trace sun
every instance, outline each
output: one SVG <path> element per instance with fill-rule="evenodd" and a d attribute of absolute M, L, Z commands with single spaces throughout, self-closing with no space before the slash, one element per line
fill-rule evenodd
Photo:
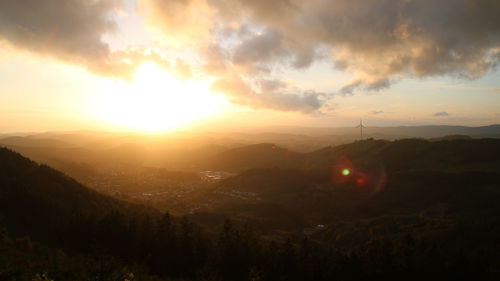
<path fill-rule="evenodd" d="M 210 116 L 223 113 L 227 107 L 228 103 L 222 95 L 216 95 L 210 92 L 210 79 L 189 79 L 185 80 L 179 79 L 164 69 L 151 62 L 145 62 L 137 69 L 132 82 L 112 82 L 104 84 L 102 94 L 98 96 L 95 108 L 98 118 L 117 127 L 145 131 L 165 131 L 174 129 Z"/>

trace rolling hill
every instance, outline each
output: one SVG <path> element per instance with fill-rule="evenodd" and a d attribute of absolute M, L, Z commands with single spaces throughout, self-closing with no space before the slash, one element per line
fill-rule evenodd
<path fill-rule="evenodd" d="M 227 150 L 208 158 L 202 160 L 199 164 L 203 168 L 215 170 L 222 170 L 234 172 L 239 172 L 253 168 L 291 167 L 296 167 L 301 164 L 302 154 L 283 148 L 273 144 L 265 143 L 260 144 L 245 146 Z"/>
<path fill-rule="evenodd" d="M 447 280 L 465 276 L 488 280 L 498 278 L 500 221 L 500 210 L 497 203 L 500 199 L 498 160 L 499 140 L 454 140 L 428 141 L 411 139 L 391 142 L 371 140 L 327 148 L 310 153 L 296 153 L 268 144 L 227 151 L 216 156 L 220 164 L 244 172 L 217 183 L 194 203 L 209 207 L 199 209 L 188 218 L 212 228 L 230 216 L 241 228 L 226 220 L 218 237 L 203 234 L 202 230 L 185 218 L 179 220 L 143 206 L 122 202 L 92 191 L 59 171 L 32 161 L 8 149 L 0 148 L 0 250 L 0 278 L 7 280 L 30 280 L 46 271 L 49 277 L 59 280 L 118 280 L 130 278 L 131 270 L 142 280 L 152 280 L 158 276 L 167 280 L 205 280 L 208 275 L 214 280 L 247 280 L 258 274 L 262 280 L 331 280 L 336 277 L 345 280 L 360 280 L 375 276 L 395 281 L 410 273 L 416 281 L 432 276 Z"/>
<path fill-rule="evenodd" d="M 199 166 L 207 169 L 240 172 L 251 169 L 280 167 L 286 169 L 292 168 L 308 170 L 323 169 L 329 169 L 333 166 L 342 158 L 346 158 L 358 165 L 382 165 L 391 171 L 409 169 L 473 169 L 474 165 L 479 165 L 478 169 L 484 169 L 488 166 L 493 169 L 500 166 L 500 160 L 497 156 L 500 152 L 500 139 L 479 139 L 455 138 L 449 139 L 445 138 L 440 140 L 404 139 L 393 141 L 368 139 L 347 144 L 327 147 L 308 153 L 294 152 L 276 145 L 266 143 L 235 148 L 217 154 L 202 161 Z"/>
<path fill-rule="evenodd" d="M 254 168 L 222 181 L 203 198 L 213 204 L 206 212 L 221 213 L 260 224 L 262 228 L 272 231 L 279 231 L 283 229 L 299 231 L 308 224 L 325 224 L 344 219 L 356 219 L 390 215 L 418 216 L 423 213 L 450 218 L 498 217 L 496 203 L 499 198 L 498 179 L 500 175 L 500 140 L 495 139 L 430 141 L 415 139 L 405 139 L 400 141 L 367 140 L 334 147 L 330 147 L 297 157 L 298 161 L 294 164 L 287 163 L 285 167 L 263 168 Z M 246 159 L 238 158 L 243 164 Z M 342 174 L 347 168 L 348 174 Z M 290 224 L 290 217 L 295 222 Z"/>
<path fill-rule="evenodd" d="M 80 184 L 64 174 L 45 165 L 41 165 L 23 157 L 19 154 L 4 148 L 0 148 L 0 214 L 7 229 L 17 236 L 29 235 L 34 238 L 50 244 L 67 243 L 72 243 L 72 241 L 65 241 L 65 237 L 71 240 L 71 236 L 65 236 L 64 232 L 72 227 L 83 228 L 88 225 L 87 220 L 101 221 L 108 217 L 120 214 L 124 216 L 159 216 L 154 210 L 138 205 L 129 204 L 100 194 Z"/>
<path fill-rule="evenodd" d="M 144 279 L 151 279 L 150 272 L 164 276 L 177 277 L 194 276 L 205 256 L 198 253 L 204 245 L 202 235 L 198 227 L 186 220 L 180 220 L 144 206 L 123 202 L 101 194 L 87 188 L 64 174 L 45 165 L 36 163 L 6 148 L 0 148 L 0 280 L 32 280 L 36 274 L 50 273 L 51 278 L 62 280 L 114 280 L 128 277 L 131 269 Z"/>

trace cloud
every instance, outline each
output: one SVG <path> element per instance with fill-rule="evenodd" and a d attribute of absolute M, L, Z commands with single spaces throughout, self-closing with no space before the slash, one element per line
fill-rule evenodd
<path fill-rule="evenodd" d="M 167 60 L 158 53 L 146 47 L 133 47 L 121 50 L 112 50 L 102 38 L 106 35 L 119 31 L 115 20 L 116 14 L 123 9 L 123 0 L 25 0 L 21 1 L 0 1 L 0 38 L 21 49 L 55 58 L 67 62 L 84 66 L 89 70 L 100 75 L 131 79 L 136 69 L 143 61 L 153 61 L 183 77 L 191 77 L 196 70 L 181 59 Z M 250 74 L 266 72 L 267 64 L 288 57 L 287 50 L 282 40 L 282 34 L 270 28 L 261 28 L 258 32 L 253 28 L 246 30 L 242 24 L 230 31 L 238 33 L 241 39 L 228 50 L 216 44 L 211 47 L 206 44 L 206 54 L 210 55 L 212 64 L 206 65 L 207 73 L 219 72 L 219 80 L 214 87 L 223 91 L 236 103 L 258 108 L 269 108 L 288 111 L 313 112 L 322 106 L 324 94 L 313 91 L 301 91 L 291 88 L 283 82 L 275 79 L 250 77 L 255 85 L 250 86 L 238 75 L 228 78 L 231 72 L 240 73 L 247 80 L 245 73 Z M 203 40 L 209 35 L 217 21 L 212 18 L 215 8 L 209 6 L 206 0 L 144 0 L 139 2 L 139 8 L 149 23 L 162 30 L 168 35 L 177 39 L 187 38 Z M 307 50 L 291 59 L 298 68 L 308 65 L 312 59 Z"/>
<path fill-rule="evenodd" d="M 380 110 L 373 110 L 371 113 L 371 114 L 376 115 L 378 115 L 384 113 L 384 111 Z"/>
<path fill-rule="evenodd" d="M 115 74 L 119 76 L 127 76 L 128 64 L 120 60 L 123 53 L 113 55 L 110 51 L 109 45 L 102 41 L 101 37 L 105 34 L 113 33 L 118 29 L 110 14 L 119 7 L 120 2 L 113 0 L 92 1 L 80 0 L 47 0 L 43 1 L 33 0 L 24 0 L 22 1 L 0 1 L 0 39 L 4 39 L 19 48 L 33 52 L 54 57 L 61 60 L 83 65 L 95 72 L 102 74 Z"/>
<path fill-rule="evenodd" d="M 210 30 L 214 34 L 218 34 L 215 39 L 229 55 L 225 64 L 259 66 L 252 69 L 271 71 L 284 67 L 307 68 L 317 60 L 327 60 L 336 68 L 353 74 L 356 78 L 339 92 L 350 95 L 358 90 L 380 91 L 402 78 L 447 75 L 469 79 L 480 77 L 499 64 L 500 56 L 500 2 L 496 0 L 386 0 L 376 1 L 354 0 L 313 0 L 309 1 L 289 0 L 268 1 L 264 0 L 247 1 L 241 0 L 210 0 L 202 3 L 212 11 Z M 238 44 L 227 44 L 220 36 L 221 29 L 234 31 L 231 35 Z M 249 26 L 258 31 L 248 39 L 248 34 Z M 202 0 L 187 0 L 182 3 L 197 3 Z M 248 32 L 241 32 L 242 26 Z"/>
<path fill-rule="evenodd" d="M 479 77 L 498 63 L 500 52 L 500 19 L 496 16 L 500 11 L 500 2 L 493 0 L 480 0 L 476 1 L 462 0 L 423 1 L 389 0 L 381 1 L 339 0 L 333 1 L 317 0 L 308 2 L 298 1 L 279 1 L 281 8 L 287 11 L 276 19 L 269 12 L 274 4 L 265 5 L 262 1 L 240 1 L 243 7 L 251 10 L 256 21 L 281 32 L 285 41 L 298 41 L 307 42 L 311 48 L 321 45 L 327 46 L 331 52 L 331 60 L 344 62 L 347 70 L 367 80 L 379 80 L 397 76 L 427 76 L 448 74 L 471 78 Z"/>
<path fill-rule="evenodd" d="M 344 86 L 340 89 L 339 94 L 344 96 L 347 95 L 352 95 L 356 90 L 361 89 L 368 91 L 380 91 L 382 90 L 390 87 L 390 80 L 385 78 L 369 82 L 365 80 L 359 79 L 353 81 Z"/>
<path fill-rule="evenodd" d="M 191 44 L 193 40 L 201 40 L 209 36 L 213 21 L 213 11 L 206 0 L 141 0 L 137 3 L 140 12 L 151 26 L 162 31 L 167 35 L 181 41 L 186 41 Z"/>
<path fill-rule="evenodd" d="M 136 68 L 145 61 L 153 61 L 163 67 L 171 70 L 174 74 L 184 77 L 191 77 L 191 68 L 181 60 L 172 63 L 158 53 L 145 47 L 130 47 L 126 49 L 112 51 L 107 43 L 102 40 L 103 36 L 118 31 L 118 26 L 114 19 L 119 12 L 123 13 L 123 0 L 29 0 L 9 1 L 0 1 L 0 40 L 4 40 L 18 48 L 42 55 L 49 56 L 70 63 L 84 66 L 90 71 L 99 75 L 129 79 L 133 77 Z"/>
<path fill-rule="evenodd" d="M 10 0 L 0 2 L 0 38 L 22 49 L 84 66 L 93 72 L 102 75 L 130 78 L 139 64 L 146 60 L 152 60 L 186 76 L 199 72 L 215 78 L 214 88 L 221 89 L 236 103 L 257 107 L 310 112 L 321 108 L 331 96 L 314 90 L 307 91 L 286 85 L 271 85 L 264 80 L 274 81 L 289 68 L 305 70 L 318 61 L 328 62 L 335 69 L 352 74 L 353 79 L 336 92 L 341 95 L 349 95 L 359 91 L 382 91 L 403 78 L 439 76 L 445 75 L 468 79 L 480 77 L 498 65 L 500 60 L 500 0 L 383 0 L 377 1 L 355 0 L 252 0 L 138 0 L 138 9 L 149 25 L 163 32 L 164 36 L 184 43 L 188 50 L 198 50 L 192 57 L 200 66 L 189 65 L 183 61 L 167 61 L 161 55 L 135 48 L 113 52 L 102 37 L 118 30 L 116 15 L 123 7 L 123 0 Z"/>
<path fill-rule="evenodd" d="M 262 79 L 258 81 L 260 89 L 264 92 L 272 92 L 278 90 L 284 89 L 288 86 L 284 82 L 280 80 Z"/>
<path fill-rule="evenodd" d="M 322 107 L 325 103 L 327 94 L 314 91 L 313 90 L 301 92 L 291 89 L 283 81 L 269 80 L 263 80 L 255 81 L 255 87 L 252 88 L 251 81 L 245 81 L 239 76 L 231 76 L 217 80 L 213 85 L 213 91 L 226 94 L 233 103 L 256 108 L 263 108 L 286 111 L 296 111 L 304 113 L 311 113 Z"/>
<path fill-rule="evenodd" d="M 447 112 L 441 111 L 443 112 L 437 112 L 434 114 L 433 115 L 433 116 L 438 117 L 448 117 L 449 115 L 449 113 Z"/>
<path fill-rule="evenodd" d="M 282 42 L 281 34 L 277 32 L 270 30 L 266 30 L 261 33 L 254 34 L 244 41 L 239 44 L 234 50 L 232 58 L 232 62 L 239 64 L 249 64 L 255 62 L 265 62 L 284 54 L 281 44 Z"/>

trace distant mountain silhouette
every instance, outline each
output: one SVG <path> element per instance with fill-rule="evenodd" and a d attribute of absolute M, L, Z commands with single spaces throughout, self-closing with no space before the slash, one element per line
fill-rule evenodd
<path fill-rule="evenodd" d="M 500 124 L 476 127 L 462 126 L 433 125 L 421 126 L 405 126 L 383 127 L 371 126 L 368 121 L 363 123 L 368 127 L 364 131 L 366 138 L 372 137 L 383 138 L 391 140 L 401 138 L 433 138 L 459 134 L 464 135 L 468 135 L 475 138 L 491 137 L 500 138 Z M 355 128 L 355 124 L 351 127 L 325 127 L 321 128 L 282 126 L 269 127 L 268 130 L 277 133 L 286 133 L 303 134 L 311 136 L 316 136 L 335 135 L 339 137 L 344 136 L 349 136 L 357 139 L 359 135 L 359 129 Z M 263 127 L 261 130 L 265 130 Z"/>
<path fill-rule="evenodd" d="M 56 139 L 44 138 L 22 137 L 18 136 L 12 136 L 10 137 L 0 138 L 0 144 L 3 145 L 15 146 L 38 147 L 46 148 L 51 147 L 56 147 L 60 148 L 65 147 L 75 147 L 70 143 L 64 141 Z"/>
<path fill-rule="evenodd" d="M 359 139 L 359 131 L 355 128 L 312 128 L 290 127 L 266 127 L 247 132 L 210 132 L 195 134 L 185 133 L 151 136 L 129 133 L 89 132 L 52 132 L 37 134 L 23 134 L 0 137 L 0 143 L 36 161 L 47 164 L 80 180 L 84 180 L 100 170 L 116 170 L 126 166 L 131 167 L 149 166 L 174 170 L 226 170 L 240 172 L 248 169 L 268 167 L 303 168 L 309 165 L 313 167 L 319 164 L 306 153 L 313 153 L 327 146 L 337 146 L 350 143 Z M 389 140 L 403 139 L 408 137 L 429 138 L 433 141 L 472 138 L 476 139 L 485 137 L 500 138 L 500 125 L 477 127 L 449 126 L 371 127 L 368 123 L 365 132 L 365 138 L 373 138 Z M 320 154 L 317 158 L 326 158 Z"/>

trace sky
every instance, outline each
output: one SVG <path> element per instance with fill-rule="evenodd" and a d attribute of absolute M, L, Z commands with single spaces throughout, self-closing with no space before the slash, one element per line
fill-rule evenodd
<path fill-rule="evenodd" d="M 500 0 L 312 0 L 308 1 L 288 0 L 40 0 L 2 0 L 0 4 L 0 133 L 66 130 L 124 130 L 157 131 L 191 128 L 227 128 L 267 125 L 331 127 L 353 126 L 361 119 L 368 126 L 428 125 L 432 124 L 478 126 L 500 123 Z"/>

